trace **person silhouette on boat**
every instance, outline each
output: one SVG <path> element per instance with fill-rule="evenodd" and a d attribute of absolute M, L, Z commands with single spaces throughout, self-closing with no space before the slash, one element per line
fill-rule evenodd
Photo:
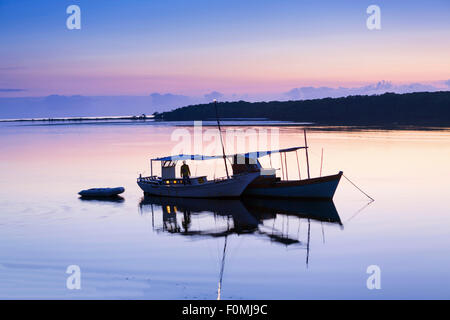
<path fill-rule="evenodd" d="M 183 165 L 182 165 L 180 170 L 181 176 L 183 180 L 183 184 L 187 184 L 186 183 L 190 184 L 190 175 L 191 175 L 189 166 L 186 163 L 186 161 L 183 161 Z"/>

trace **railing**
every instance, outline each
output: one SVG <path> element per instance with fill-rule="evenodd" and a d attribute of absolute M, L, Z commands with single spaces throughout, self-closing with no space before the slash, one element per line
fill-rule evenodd
<path fill-rule="evenodd" d="M 148 177 L 138 177 L 137 180 L 139 182 L 155 183 L 162 184 L 166 184 L 170 185 L 177 184 L 181 184 L 183 183 L 183 179 L 178 178 L 172 179 L 162 179 L 161 177 L 155 176 L 150 176 Z M 213 182 L 217 183 L 232 179 L 235 177 L 243 176 L 249 172 L 245 172 L 243 173 L 235 174 L 231 176 L 229 178 L 226 176 L 215 178 L 212 180 L 208 180 L 207 181 L 206 176 L 198 177 L 194 177 L 190 178 L 191 180 L 200 178 L 204 178 L 205 180 L 201 183 L 209 182 Z"/>
<path fill-rule="evenodd" d="M 159 177 L 155 176 L 150 176 L 148 177 L 139 177 L 138 176 L 137 181 L 149 182 L 153 182 L 162 181 Z"/>

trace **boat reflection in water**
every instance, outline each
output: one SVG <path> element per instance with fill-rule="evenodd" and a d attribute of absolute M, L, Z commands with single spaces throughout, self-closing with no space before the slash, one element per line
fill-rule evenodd
<path fill-rule="evenodd" d="M 154 230 L 189 236 L 205 236 L 218 237 L 233 234 L 253 233 L 257 235 L 266 235 L 273 240 L 286 244 L 301 242 L 292 238 L 286 242 L 291 236 L 273 228 L 269 230 L 264 224 L 265 220 L 277 219 L 290 217 L 342 225 L 341 221 L 333 201 L 310 201 L 287 199 L 244 198 L 240 200 L 174 198 L 164 197 L 144 196 L 140 203 L 141 213 L 151 212 L 153 215 L 156 207 L 161 207 L 162 213 L 162 224 L 155 226 L 155 216 L 152 217 Z M 194 216 L 202 213 L 209 213 L 215 218 L 222 217 L 223 227 L 218 229 L 216 224 L 212 231 L 207 228 L 200 230 L 191 228 L 191 222 Z M 181 216 L 181 223 L 178 222 Z M 218 223 L 216 218 L 214 223 Z"/>
<path fill-rule="evenodd" d="M 115 195 L 117 196 L 105 197 L 79 197 L 79 200 L 85 202 L 105 203 L 116 203 L 120 204 L 124 202 L 125 200 L 124 198 L 119 195 Z"/>
<path fill-rule="evenodd" d="M 144 196 L 139 204 L 141 214 L 152 213 L 152 227 L 155 232 L 162 232 L 184 236 L 193 237 L 217 238 L 224 237 L 224 243 L 218 289 L 218 300 L 220 297 L 225 261 L 228 236 L 233 235 L 248 234 L 257 236 L 285 246 L 299 246 L 306 250 L 306 266 L 309 262 L 309 246 L 311 231 L 311 221 L 322 224 L 327 223 L 343 227 L 341 220 L 332 200 L 318 201 L 311 201 L 288 199 L 243 198 L 239 200 L 202 199 L 174 198 L 149 196 Z M 305 242 L 300 241 L 299 229 L 295 235 L 290 234 L 289 223 L 291 219 L 296 219 L 300 227 L 300 219 L 308 223 L 307 238 Z M 210 217 L 209 222 L 193 223 L 193 219 L 203 220 Z M 162 220 L 154 213 L 162 211 Z"/>

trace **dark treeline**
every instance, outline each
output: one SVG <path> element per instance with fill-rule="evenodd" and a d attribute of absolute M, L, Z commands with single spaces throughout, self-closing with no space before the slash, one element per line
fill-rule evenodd
<path fill-rule="evenodd" d="M 311 100 L 259 102 L 251 103 L 243 101 L 218 103 L 219 113 L 220 118 L 266 118 L 272 120 L 307 122 L 312 122 L 325 125 L 417 125 L 450 126 L 450 91 L 441 92 L 428 92 L 401 94 L 387 93 L 381 95 L 365 96 L 350 96 L 342 98 L 328 98 Z M 155 119 L 169 121 L 198 120 L 210 120 L 215 118 L 214 104 L 210 103 L 183 107 L 167 112 L 155 114 Z"/>

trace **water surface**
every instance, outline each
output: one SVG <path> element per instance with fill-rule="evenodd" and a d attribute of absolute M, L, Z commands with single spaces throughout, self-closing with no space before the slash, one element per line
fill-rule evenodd
<path fill-rule="evenodd" d="M 139 173 L 149 175 L 149 158 L 170 154 L 177 142 L 170 140 L 175 127 L 166 124 L 144 123 L 115 123 L 64 125 L 1 123 L 0 131 L 0 298 L 45 298 L 70 299 L 74 298 L 149 299 L 216 299 L 221 280 L 221 299 L 385 299 L 450 298 L 449 249 L 450 244 L 449 183 L 450 131 L 368 131 L 309 131 L 311 176 L 319 175 L 322 150 L 324 155 L 322 174 L 334 174 L 340 170 L 377 201 L 368 205 L 368 199 L 343 178 L 340 183 L 333 204 L 319 205 L 291 202 L 230 201 L 225 203 L 201 201 L 177 203 L 166 199 L 144 198 L 135 181 Z M 124 186 L 126 190 L 121 201 L 86 201 L 78 198 L 77 191 L 96 186 Z M 302 127 L 282 126 L 280 130 L 280 148 L 303 144 Z M 80 265 L 82 276 L 82 290 L 68 290 L 66 268 L 70 265 Z M 381 267 L 381 290 L 368 290 L 366 270 L 371 264 Z M 195 173 L 211 177 L 225 175 L 220 162 L 190 168 Z M 297 179 L 298 172 L 295 155 L 288 155 L 290 179 Z M 301 176 L 306 177 L 305 158 L 300 154 Z M 251 129 L 270 128 L 251 123 Z"/>

